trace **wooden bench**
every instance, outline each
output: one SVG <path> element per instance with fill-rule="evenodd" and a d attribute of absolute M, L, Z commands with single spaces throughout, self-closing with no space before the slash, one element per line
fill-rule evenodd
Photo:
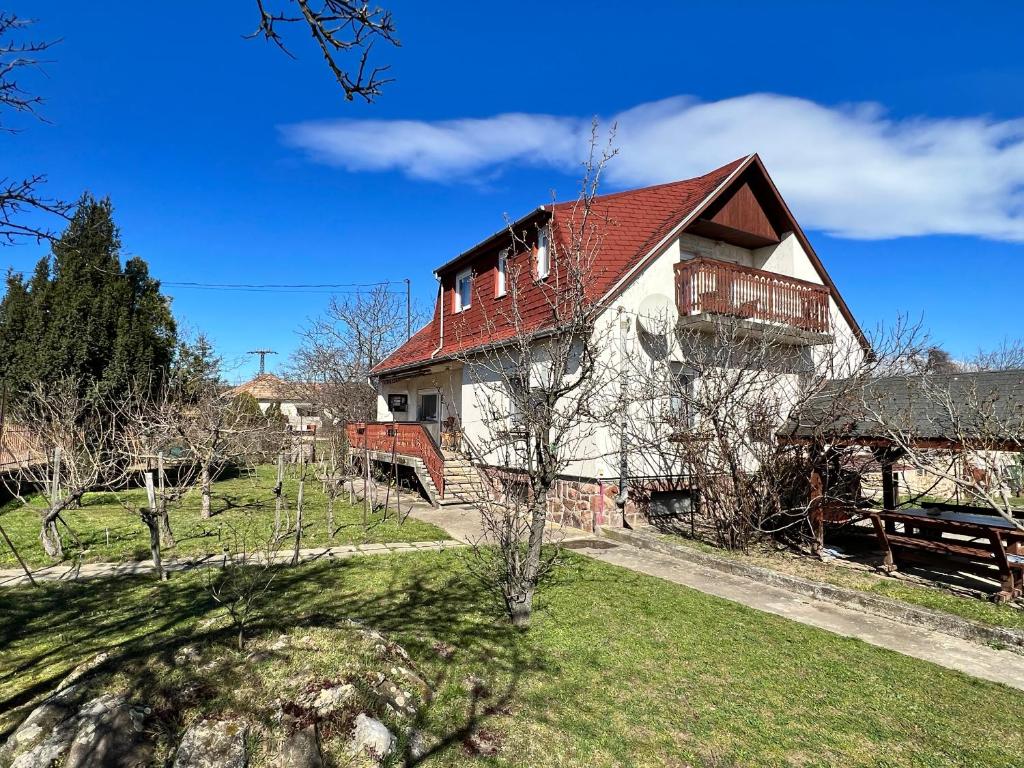
<path fill-rule="evenodd" d="M 937 560 L 955 563 L 959 569 L 991 574 L 993 565 L 998 571 L 1001 588 L 995 599 L 1006 600 L 1024 592 L 1024 554 L 1020 551 L 1024 540 L 1024 532 L 1003 518 L 945 510 L 902 509 L 871 512 L 870 517 L 884 554 L 884 570 L 896 570 L 896 559 L 933 562 Z M 903 533 L 894 532 L 897 524 L 903 525 Z M 961 537 L 956 539 L 946 538 L 953 535 Z"/>

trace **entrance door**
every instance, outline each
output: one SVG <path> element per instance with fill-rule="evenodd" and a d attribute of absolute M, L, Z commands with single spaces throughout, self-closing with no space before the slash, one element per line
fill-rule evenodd
<path fill-rule="evenodd" d="M 440 437 L 439 432 L 439 420 L 440 412 L 439 393 L 435 391 L 430 392 L 419 392 L 418 397 L 417 420 L 424 424 L 433 437 L 435 441 L 439 441 Z"/>

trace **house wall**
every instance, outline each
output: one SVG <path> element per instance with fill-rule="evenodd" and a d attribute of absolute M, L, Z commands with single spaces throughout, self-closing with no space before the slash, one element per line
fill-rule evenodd
<path fill-rule="evenodd" d="M 377 421 L 414 422 L 418 420 L 418 398 L 421 393 L 435 392 L 440 395 L 440 417 L 439 424 L 444 424 L 448 418 L 453 417 L 459 422 L 463 398 L 462 369 L 460 365 L 446 365 L 421 375 L 390 381 L 379 382 L 377 388 Z M 405 394 L 407 398 L 407 409 L 405 413 L 392 413 L 388 408 L 388 394 Z M 435 439 L 440 439 L 437 430 L 433 430 Z"/>
<path fill-rule="evenodd" d="M 819 284 L 824 284 L 810 259 L 793 233 L 787 233 L 777 245 L 755 250 L 750 250 L 685 233 L 669 245 L 663 253 L 636 276 L 604 314 L 602 320 L 607 326 L 601 333 L 617 341 L 603 351 L 603 363 L 619 370 L 619 357 L 624 354 L 631 358 L 626 370 L 637 371 L 645 360 L 651 359 L 647 350 L 638 342 L 636 318 L 642 301 L 651 295 L 660 294 L 675 304 L 675 264 L 681 260 L 701 256 L 727 261 Z M 836 372 L 856 366 L 864 353 L 853 331 L 833 298 L 830 302 L 830 318 L 835 344 L 810 348 L 819 362 L 827 355 L 835 356 L 840 361 Z M 602 425 L 597 431 L 593 453 L 602 457 L 596 464 L 592 477 L 618 483 L 619 471 L 619 436 L 614 429 Z M 798 376 L 794 374 L 781 379 L 779 397 L 782 402 L 792 402 L 798 387 Z M 685 361 L 676 348 L 669 357 L 674 360 Z M 779 414 L 780 425 L 786 414 Z"/>
<path fill-rule="evenodd" d="M 322 426 L 322 418 L 317 415 L 300 415 L 300 411 L 305 414 L 310 414 L 313 409 L 313 405 L 307 402 L 285 400 L 281 401 L 269 400 L 257 400 L 258 404 L 262 413 L 266 414 L 271 405 L 277 404 L 281 413 L 286 419 L 289 427 L 296 431 L 307 431 L 311 426 L 318 431 Z"/>
<path fill-rule="evenodd" d="M 822 284 L 811 260 L 794 235 L 788 232 L 777 245 L 751 250 L 684 233 L 670 243 L 655 260 L 629 279 L 629 284 L 600 318 L 596 332 L 601 340 L 601 365 L 614 372 L 622 369 L 620 357 L 624 354 L 631 356 L 630 370 L 636 369 L 637 356 L 647 354 L 637 339 L 636 316 L 644 299 L 658 293 L 675 306 L 675 264 L 684 259 L 704 256 Z M 442 420 L 455 415 L 468 439 L 474 446 L 487 446 L 492 440 L 495 424 L 490 403 L 498 403 L 497 412 L 508 413 L 507 399 L 499 376 L 485 366 L 469 362 L 455 374 L 452 370 L 437 369 L 427 374 L 378 385 L 378 419 L 386 421 L 397 418 L 387 410 L 387 393 L 400 392 L 408 396 L 409 412 L 397 415 L 398 420 L 415 421 L 416 397 L 420 389 L 436 389 L 442 392 Z M 565 523 L 587 527 L 585 517 L 611 521 L 618 511 L 614 500 L 619 484 L 619 433 L 615 428 L 603 423 L 580 424 L 579 435 L 569 437 L 569 442 L 581 441 L 577 457 L 564 471 L 556 490 L 551 512 L 566 516 Z M 441 311 L 446 315 L 446 336 L 458 322 L 475 325 L 477 316 L 485 320 L 488 302 L 495 303 L 493 266 L 489 257 L 477 265 L 472 311 L 452 317 L 454 272 L 442 279 Z M 812 353 L 817 356 L 836 355 L 850 367 L 857 363 L 864 352 L 833 298 L 830 304 L 834 348 L 814 347 Z M 509 465 L 508 456 L 492 451 L 473 457 L 494 468 Z M 610 382 L 601 396 L 614 399 L 618 381 Z M 783 386 L 795 391 L 798 382 L 795 374 Z M 635 518 L 637 506 L 630 502 L 626 512 Z M 842 375 L 842 364 L 836 370 L 836 375 Z"/>

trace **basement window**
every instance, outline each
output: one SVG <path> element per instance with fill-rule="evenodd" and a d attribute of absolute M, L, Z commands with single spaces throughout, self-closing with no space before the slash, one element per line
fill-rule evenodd
<path fill-rule="evenodd" d="M 471 306 L 472 294 L 472 272 L 468 270 L 458 274 L 456 281 L 455 299 L 454 311 L 459 312 L 463 311 Z"/>

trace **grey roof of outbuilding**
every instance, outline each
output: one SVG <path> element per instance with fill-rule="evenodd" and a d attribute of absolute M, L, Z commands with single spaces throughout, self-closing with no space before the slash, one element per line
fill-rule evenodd
<path fill-rule="evenodd" d="M 1024 370 L 992 371 L 913 375 L 866 379 L 860 382 L 841 380 L 828 383 L 821 393 L 809 401 L 798 413 L 794 413 L 779 432 L 780 437 L 836 439 L 886 439 L 896 432 L 901 438 L 919 441 L 985 442 L 1003 440 L 1020 445 L 1024 442 Z"/>

